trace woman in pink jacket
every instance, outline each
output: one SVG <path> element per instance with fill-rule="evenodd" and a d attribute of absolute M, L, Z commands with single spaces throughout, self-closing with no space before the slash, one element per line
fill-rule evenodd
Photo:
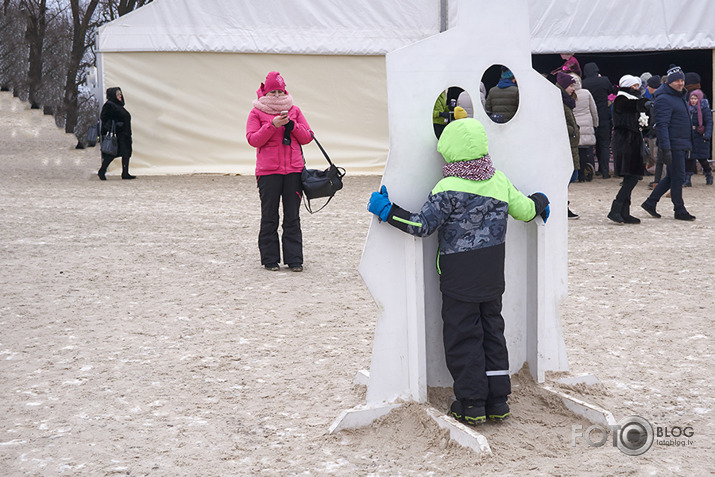
<path fill-rule="evenodd" d="M 246 136 L 249 144 L 257 149 L 256 175 L 261 203 L 261 222 L 258 242 L 261 258 L 261 263 L 267 270 L 278 271 L 281 256 L 278 232 L 280 201 L 283 207 L 282 240 L 283 261 L 291 271 L 299 272 L 303 270 L 302 236 L 299 213 L 302 195 L 301 174 L 304 164 L 301 145 L 309 143 L 312 139 L 312 132 L 300 109 L 293 105 L 293 97 L 286 91 L 284 78 L 277 72 L 270 72 L 257 91 L 258 99 L 253 101 L 254 108 L 249 113 Z"/>

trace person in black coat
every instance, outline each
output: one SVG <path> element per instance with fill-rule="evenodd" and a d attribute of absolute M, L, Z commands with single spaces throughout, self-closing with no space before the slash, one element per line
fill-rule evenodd
<path fill-rule="evenodd" d="M 113 125 L 116 133 L 118 145 L 117 156 L 110 155 L 102 152 L 102 163 L 98 173 L 100 180 L 106 180 L 106 172 L 108 167 L 115 157 L 121 156 L 122 160 L 122 179 L 135 179 L 135 176 L 129 174 L 129 162 L 132 152 L 132 141 L 131 116 L 124 106 L 125 104 L 122 91 L 119 87 L 107 88 L 106 94 L 107 100 L 102 108 L 100 116 L 103 136 L 112 130 Z"/>
<path fill-rule="evenodd" d="M 614 126 L 613 139 L 614 173 L 623 177 L 623 181 L 607 217 L 617 223 L 638 224 L 640 220 L 630 215 L 631 193 L 644 174 L 645 169 L 641 151 L 643 140 L 640 129 L 648 125 L 648 117 L 646 113 L 646 107 L 647 99 L 640 96 L 640 89 L 641 83 L 639 78 L 631 75 L 624 75 L 619 82 L 620 90 L 613 103 L 613 120 Z"/>
<path fill-rule="evenodd" d="M 614 87 L 608 78 L 600 75 L 598 66 L 593 61 L 585 65 L 583 70 L 584 74 L 582 82 L 582 88 L 588 90 L 592 95 L 596 104 L 599 120 L 599 126 L 595 128 L 596 140 L 596 153 L 599 165 L 599 171 L 604 179 L 610 178 L 609 170 L 611 131 L 612 127 L 611 120 L 611 115 L 608 102 L 608 96 L 616 92 Z"/>
<path fill-rule="evenodd" d="M 667 169 L 667 176 L 661 180 L 641 206 L 645 210 L 654 218 L 662 217 L 656 210 L 657 203 L 664 194 L 670 189 L 675 219 L 690 221 L 697 219 L 685 209 L 682 193 L 682 187 L 685 180 L 685 158 L 693 146 L 690 114 L 686 100 L 687 92 L 684 88 L 684 75 L 680 67 L 675 66 L 668 70 L 666 83 L 655 91 L 655 116 L 656 130 L 659 146 L 662 152 L 662 159 Z"/>

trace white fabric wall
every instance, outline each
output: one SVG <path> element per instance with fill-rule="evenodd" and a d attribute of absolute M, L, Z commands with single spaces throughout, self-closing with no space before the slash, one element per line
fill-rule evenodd
<path fill-rule="evenodd" d="M 288 90 L 305 115 L 315 134 L 336 164 L 346 168 L 349 174 L 378 173 L 383 169 L 388 147 L 386 100 L 385 59 L 381 56 L 333 56 L 147 52 L 143 53 L 105 53 L 102 58 L 104 69 L 104 89 L 119 85 L 125 94 L 126 108 L 132 115 L 134 147 L 132 169 L 140 173 L 161 174 L 194 173 L 227 173 L 254 174 L 255 150 L 245 140 L 246 121 L 258 88 L 270 70 L 279 70 L 286 80 Z M 316 145 L 311 144 L 303 147 L 309 167 L 323 168 L 328 166 Z"/>

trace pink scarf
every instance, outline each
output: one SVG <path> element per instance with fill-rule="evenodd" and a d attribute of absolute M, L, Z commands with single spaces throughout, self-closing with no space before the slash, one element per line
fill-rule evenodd
<path fill-rule="evenodd" d="M 293 99 L 291 95 L 287 94 L 282 96 L 271 96 L 267 95 L 259 97 L 258 99 L 253 101 L 253 106 L 263 112 L 270 114 L 279 114 L 283 111 L 288 111 L 293 105 Z"/>
<path fill-rule="evenodd" d="M 443 177 L 458 177 L 470 180 L 478 180 L 478 181 L 490 179 L 494 175 L 495 169 L 488 153 L 484 156 L 473 160 L 448 163 L 443 166 Z"/>

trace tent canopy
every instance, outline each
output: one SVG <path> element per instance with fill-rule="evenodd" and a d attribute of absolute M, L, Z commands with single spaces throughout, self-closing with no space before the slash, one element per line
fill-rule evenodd
<path fill-rule="evenodd" d="M 151 3 L 100 28 L 97 47 L 98 52 L 153 51 L 191 51 L 292 54 L 351 55 L 380 55 L 439 33 L 441 21 L 441 0 L 355 0 L 337 3 L 330 0 L 311 0 L 307 2 L 279 0 L 156 0 Z M 618 0 L 529 0 L 532 53 L 646 51 L 715 48 L 715 3 L 711 0 L 651 0 L 647 2 L 625 2 Z M 458 0 L 447 0 L 449 25 L 454 26 L 459 20 Z M 504 18 L 504 28 L 507 35 L 509 18 Z"/>
<path fill-rule="evenodd" d="M 715 49 L 715 3 L 711 0 L 654 0 L 635 2 L 626 2 L 618 0 L 537 0 L 529 2 L 532 53 L 570 53 L 648 51 L 690 49 Z"/>
<path fill-rule="evenodd" d="M 142 51 L 192 51 L 285 54 L 380 55 L 438 33 L 440 24 L 440 0 L 406 1 L 353 0 L 339 4 L 331 0 L 292 1 L 287 0 L 156 0 L 151 3 L 100 28 L 98 46 L 99 52 Z"/>

